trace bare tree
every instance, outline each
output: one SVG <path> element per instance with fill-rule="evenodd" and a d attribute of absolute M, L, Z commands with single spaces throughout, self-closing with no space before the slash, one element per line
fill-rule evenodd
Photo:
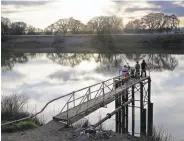
<path fill-rule="evenodd" d="M 13 94 L 15 95 L 7 96 L 2 96 L 1 105 L 2 111 L 0 112 L 9 112 L 13 113 L 14 111 L 14 113 L 23 111 L 23 107 L 27 102 L 28 98 L 23 95 Z"/>
<path fill-rule="evenodd" d="M 126 23 L 125 29 L 135 29 L 133 30 L 141 29 L 145 29 L 145 26 L 143 25 L 141 20 L 137 19 L 133 21 L 129 21 L 127 25 Z"/>
<path fill-rule="evenodd" d="M 177 26 L 178 26 L 180 22 L 178 18 L 177 19 L 177 15 L 176 17 L 174 14 L 170 16 L 171 26 L 172 30 L 173 28 L 177 28 Z"/>
<path fill-rule="evenodd" d="M 116 33 L 122 30 L 123 28 L 123 19 L 120 17 L 114 16 L 110 16 L 109 19 L 108 23 L 110 27 L 111 32 Z"/>
<path fill-rule="evenodd" d="M 36 33 L 36 28 L 32 26 L 29 26 L 25 29 L 27 30 L 27 34 L 31 35 L 35 35 Z"/>
<path fill-rule="evenodd" d="M 27 26 L 27 24 L 23 22 L 14 22 L 13 24 L 12 22 L 11 29 L 11 34 L 17 35 L 21 35 L 25 34 Z"/>
<path fill-rule="evenodd" d="M 1 33 L 2 35 L 6 35 L 10 34 L 11 24 L 10 19 L 2 17 L 1 18 Z"/>
<path fill-rule="evenodd" d="M 57 31 L 56 27 L 57 28 L 55 23 L 53 24 L 52 24 L 45 28 L 44 31 L 45 34 L 52 34 L 56 31 Z"/>
<path fill-rule="evenodd" d="M 70 18 L 69 21 L 68 25 L 69 24 L 68 26 L 70 31 L 74 34 L 75 34 L 82 30 L 82 27 L 83 25 L 80 21 L 73 18 Z"/>
<path fill-rule="evenodd" d="M 107 33 L 116 33 L 122 29 L 123 27 L 123 22 L 122 18 L 115 16 L 98 16 L 100 17 L 95 17 L 91 19 L 88 23 L 88 25 L 91 29 L 92 31 L 98 33 L 96 34 Z"/>
<path fill-rule="evenodd" d="M 68 31 L 69 27 L 69 23 L 70 19 L 68 18 L 66 19 L 61 19 L 54 24 L 56 30 L 63 33 L 65 35 Z"/>
<path fill-rule="evenodd" d="M 125 29 L 134 29 L 134 26 L 133 21 L 129 21 L 125 26 Z"/>
<path fill-rule="evenodd" d="M 170 15 L 166 15 L 163 13 L 151 13 L 147 15 L 145 15 L 145 16 L 141 18 L 141 20 L 136 19 L 136 20 L 128 22 L 128 23 L 125 27 L 125 29 L 131 29 L 136 30 L 143 29 L 151 31 L 151 32 L 156 31 L 167 31 L 167 32 L 172 30 L 173 29 L 178 27 L 179 23 L 180 22 L 178 18 L 174 15 L 168 16 Z"/>

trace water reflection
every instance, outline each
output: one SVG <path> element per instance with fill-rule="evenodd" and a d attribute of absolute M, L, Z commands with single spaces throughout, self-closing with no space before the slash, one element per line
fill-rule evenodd
<path fill-rule="evenodd" d="M 118 69 L 127 62 L 131 65 L 135 65 L 135 61 L 145 59 L 151 68 L 152 72 L 151 74 L 152 82 L 152 100 L 154 104 L 154 123 L 157 125 L 162 125 L 166 128 L 175 136 L 179 139 L 183 139 L 184 121 L 184 111 L 181 105 L 183 104 L 184 96 L 183 98 L 184 84 L 183 82 L 184 78 L 184 56 L 173 55 L 169 54 L 116 54 L 112 53 L 104 54 L 100 53 L 96 54 L 63 54 L 61 53 L 57 54 L 53 53 L 45 54 L 11 54 L 10 56 L 6 56 L 7 54 L 2 54 L 2 66 L 9 69 L 2 73 L 2 93 L 7 95 L 19 92 L 29 97 L 29 106 L 28 108 L 31 113 L 34 109 L 38 111 L 50 100 L 54 98 L 70 92 L 93 84 L 113 77 L 114 76 L 118 75 Z M 65 103 L 63 99 L 62 101 L 57 101 L 49 106 L 44 113 L 47 121 L 51 120 L 53 116 L 57 114 Z M 114 109 L 114 102 L 106 108 L 100 109 L 102 117 Z M 92 113 L 89 117 L 92 123 L 96 123 L 98 113 Z M 112 126 L 112 130 L 114 126 L 112 123 L 114 122 L 113 117 L 105 123 L 107 127 Z M 15 59 L 17 55 L 19 59 Z M 177 121 L 173 121 L 173 119 L 177 119 Z M 103 72 L 109 72 L 107 74 Z"/>
<path fill-rule="evenodd" d="M 46 56 L 54 62 L 65 66 L 69 66 L 73 67 L 77 65 L 83 61 L 90 61 L 91 58 L 93 58 L 93 54 L 83 54 L 73 53 L 69 54 L 68 52 L 68 54 L 64 53 L 48 53 Z"/>
<path fill-rule="evenodd" d="M 14 67 L 15 63 L 25 63 L 29 61 L 31 59 L 39 55 L 37 54 L 36 56 L 36 53 L 15 53 L 3 48 L 2 47 L 1 54 L 1 61 L 2 71 L 6 71 L 10 70 Z"/>
<path fill-rule="evenodd" d="M 76 53 L 47 53 L 46 56 L 48 58 L 54 62 L 61 65 L 74 67 L 79 64 L 83 61 L 88 61 L 93 60 L 97 63 L 99 64 L 97 69 L 99 72 L 112 71 L 113 69 L 117 69 L 121 68 L 124 64 L 127 64 L 127 61 L 135 63 L 136 61 L 140 61 L 143 59 L 145 59 L 148 65 L 150 71 L 159 71 L 168 70 L 173 71 L 176 67 L 178 65 L 178 61 L 175 56 L 173 56 L 169 54 L 126 54 L 108 53 L 104 54 L 100 53 L 96 54 Z M 41 54 L 29 53 L 16 53 L 10 52 L 6 50 L 2 50 L 2 58 L 1 62 L 3 71 L 11 70 L 15 63 L 25 63 L 31 59 L 33 58 L 40 57 Z"/>
<path fill-rule="evenodd" d="M 147 56 L 147 60 L 150 70 L 158 71 L 169 70 L 173 71 L 176 67 L 178 64 L 178 60 L 176 58 L 169 54 L 150 54 Z"/>

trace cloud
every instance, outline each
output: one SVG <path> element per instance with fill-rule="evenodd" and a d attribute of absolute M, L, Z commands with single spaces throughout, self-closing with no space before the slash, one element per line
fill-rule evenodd
<path fill-rule="evenodd" d="M 11 21 L 22 21 L 39 28 L 44 28 L 61 18 L 72 17 L 80 20 L 85 23 L 93 17 L 101 15 L 109 15 L 116 14 L 123 17 L 125 25 L 129 20 L 131 20 L 136 18 L 140 18 L 145 15 L 151 12 L 163 12 L 169 14 L 175 14 L 178 16 L 184 16 L 184 12 L 183 9 L 184 5 L 183 1 L 163 1 L 165 2 L 157 1 L 121 1 L 103 0 L 97 1 L 99 0 L 80 0 L 74 1 L 70 0 L 56 1 L 58 0 L 50 1 L 38 1 L 34 0 L 30 1 L 6 1 L 2 1 L 1 12 L 2 12 L 2 16 L 10 18 Z"/>
<path fill-rule="evenodd" d="M 13 6 L 20 7 L 24 6 L 22 7 L 29 6 L 27 7 L 32 6 L 42 6 L 51 2 L 52 1 L 24 1 L 26 0 L 22 1 L 9 1 L 5 0 L 7 1 L 1 1 L 1 5 L 4 6 Z"/>
<path fill-rule="evenodd" d="M 35 11 L 39 12 L 39 10 L 43 9 L 46 5 L 51 3 L 53 1 L 2 1 L 1 6 L 1 11 L 3 15 L 11 14 L 15 13 L 28 12 Z"/>
<path fill-rule="evenodd" d="M 117 12 L 122 13 L 119 15 L 123 16 L 125 25 L 128 21 L 136 19 L 139 19 L 148 14 L 152 12 L 155 13 L 162 12 L 169 15 L 174 14 L 180 18 L 180 17 L 184 16 L 184 2 L 182 1 L 141 1 L 137 2 L 133 1 L 117 1 L 113 2 L 116 3 L 115 9 L 118 10 L 119 8 L 119 11 Z M 182 25 L 182 24 L 183 23 L 179 24 Z"/>
<path fill-rule="evenodd" d="M 157 8 L 127 8 L 126 7 L 125 12 L 129 12 L 142 11 L 152 10 L 155 11 L 159 9 Z"/>
<path fill-rule="evenodd" d="M 125 12 L 131 12 L 140 11 L 144 11 L 149 10 L 153 12 L 162 12 L 168 14 L 174 14 L 178 16 L 184 16 L 184 7 L 181 2 L 180 4 L 178 3 L 176 3 L 168 1 L 149 1 L 148 3 L 153 6 L 147 7 L 139 7 L 133 6 L 135 7 L 129 7 L 125 9 Z"/>
<path fill-rule="evenodd" d="M 182 2 L 166 1 L 149 1 L 148 3 L 152 4 L 160 8 L 157 9 L 161 12 L 168 14 L 174 14 L 178 16 L 184 16 L 184 3 Z"/>

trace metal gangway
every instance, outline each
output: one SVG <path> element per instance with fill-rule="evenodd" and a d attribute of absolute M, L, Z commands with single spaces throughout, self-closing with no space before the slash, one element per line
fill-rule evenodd
<path fill-rule="evenodd" d="M 53 117 L 53 120 L 64 123 L 65 124 L 70 125 L 75 122 L 83 118 L 98 109 L 114 101 L 117 95 L 121 94 L 123 90 L 124 91 L 127 90 L 133 86 L 135 86 L 141 82 L 144 83 L 145 81 L 150 79 L 150 76 L 140 78 L 132 78 L 132 76 L 125 78 L 121 75 L 118 75 L 118 76 L 96 84 L 83 88 L 65 95 L 63 95 L 48 102 L 41 110 L 35 114 L 21 119 L 9 122 L 0 125 L 2 126 L 6 125 L 25 120 L 35 117 L 39 114 L 43 112 L 49 104 L 55 101 L 60 99 L 64 99 L 68 98 L 65 104 L 59 114 Z M 114 86 L 118 83 L 120 84 L 118 88 Z"/>
<path fill-rule="evenodd" d="M 70 96 L 66 103 L 58 115 L 54 116 L 53 119 L 58 121 L 63 122 L 69 125 L 81 119 L 100 108 L 114 101 L 117 95 L 118 95 L 124 91 L 127 90 L 133 86 L 134 86 L 139 83 L 149 79 L 151 77 L 135 78 L 131 78 L 131 76 L 125 79 L 122 75 L 107 80 L 100 83 L 95 84 L 81 89 L 73 92 L 69 94 Z M 115 88 L 116 83 L 120 83 L 119 87 Z"/>

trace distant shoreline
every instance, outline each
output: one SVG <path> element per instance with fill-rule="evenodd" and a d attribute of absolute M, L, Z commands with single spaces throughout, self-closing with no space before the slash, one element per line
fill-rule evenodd
<path fill-rule="evenodd" d="M 49 52 L 58 53 L 110 53 L 163 53 L 184 54 L 184 34 L 131 34 L 127 35 L 115 34 L 109 34 L 111 35 L 105 34 L 107 35 L 92 35 L 94 36 L 76 35 L 57 36 L 49 35 L 44 36 L 38 35 L 35 36 L 31 35 L 26 35 L 17 36 L 19 35 L 9 36 L 5 36 L 9 38 L 2 42 L 2 47 L 6 48 L 12 51 L 18 52 L 22 52 L 47 53 Z"/>

